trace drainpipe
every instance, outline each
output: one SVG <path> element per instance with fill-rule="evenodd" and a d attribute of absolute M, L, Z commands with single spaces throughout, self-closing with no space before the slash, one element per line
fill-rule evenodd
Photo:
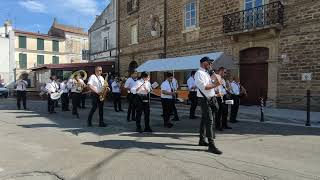
<path fill-rule="evenodd" d="M 163 58 L 166 58 L 167 56 L 167 0 L 164 0 L 164 41 L 163 54 Z"/>
<path fill-rule="evenodd" d="M 120 0 L 116 0 L 117 12 L 116 10 L 117 14 L 116 16 L 117 20 L 117 49 L 116 47 L 117 51 L 117 72 L 120 77 Z"/>

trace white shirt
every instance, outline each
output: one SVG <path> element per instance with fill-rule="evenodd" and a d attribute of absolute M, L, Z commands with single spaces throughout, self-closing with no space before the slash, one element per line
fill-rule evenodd
<path fill-rule="evenodd" d="M 125 83 L 124 88 L 128 89 L 132 89 L 132 88 L 135 84 L 136 81 L 131 77 L 127 79 Z M 130 90 L 128 90 L 128 93 L 130 93 Z"/>
<path fill-rule="evenodd" d="M 151 82 L 147 81 L 146 82 L 143 79 L 137 80 L 133 86 L 130 91 L 132 92 L 130 93 L 137 94 L 146 95 L 151 92 L 152 88 L 150 83 Z M 140 87 L 141 87 L 138 91 L 136 90 Z"/>
<path fill-rule="evenodd" d="M 70 91 L 76 93 L 81 93 L 81 92 L 76 85 L 75 81 L 77 80 L 71 79 L 68 81 L 68 88 L 72 90 Z M 83 80 L 81 79 L 79 79 L 79 83 L 83 85 L 85 84 Z"/>
<path fill-rule="evenodd" d="M 187 81 L 187 83 L 189 91 L 195 92 L 197 88 L 195 89 L 192 88 L 195 86 L 195 81 L 194 77 L 191 76 Z"/>
<path fill-rule="evenodd" d="M 173 96 L 171 95 L 167 95 L 162 93 L 162 91 L 173 92 L 175 90 L 174 87 L 173 82 L 170 83 L 167 79 L 166 81 L 164 81 L 161 85 L 161 98 L 172 99 L 173 99 Z"/>
<path fill-rule="evenodd" d="M 172 81 L 172 82 L 174 90 L 177 90 L 179 86 L 178 83 L 178 82 L 174 77 Z"/>
<path fill-rule="evenodd" d="M 24 80 L 18 80 L 16 83 L 16 90 L 19 91 L 26 91 L 27 85 L 28 87 L 28 82 Z"/>
<path fill-rule="evenodd" d="M 104 87 L 104 78 L 102 76 L 98 76 L 98 77 L 94 74 L 90 76 L 87 84 L 93 86 L 94 86 L 95 89 L 99 94 L 102 90 L 103 85 Z"/>
<path fill-rule="evenodd" d="M 214 82 L 211 78 L 209 74 L 206 71 L 206 70 L 200 67 L 198 71 L 196 72 L 195 77 L 195 83 L 198 89 L 197 90 L 197 97 L 203 97 L 199 90 L 200 89 L 204 94 L 207 98 L 211 98 L 211 97 L 215 96 L 215 92 L 214 89 L 206 90 L 205 89 L 206 86 L 210 84 L 213 84 Z"/>
<path fill-rule="evenodd" d="M 233 80 L 230 84 L 232 90 L 232 94 L 236 95 L 240 95 L 240 84 L 234 81 Z"/>
<path fill-rule="evenodd" d="M 113 81 L 111 85 L 112 87 L 112 92 L 115 93 L 120 93 L 120 84 L 115 81 Z"/>
<path fill-rule="evenodd" d="M 58 92 L 59 88 L 58 84 L 54 81 L 49 81 L 51 82 L 47 83 L 45 89 L 46 87 L 47 92 L 51 93 Z"/>
<path fill-rule="evenodd" d="M 228 94 L 227 93 L 226 88 L 225 90 L 226 86 L 226 81 L 225 80 L 221 78 L 221 83 L 222 81 L 223 86 L 221 85 L 217 87 L 218 89 L 219 94 L 224 95 Z"/>
<path fill-rule="evenodd" d="M 67 83 L 63 82 L 61 83 L 60 84 L 60 88 L 63 92 L 64 93 L 68 93 L 69 91 L 69 89 Z"/>

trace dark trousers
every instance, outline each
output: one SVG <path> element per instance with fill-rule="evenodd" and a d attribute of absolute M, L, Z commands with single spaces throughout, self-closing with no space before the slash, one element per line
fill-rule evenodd
<path fill-rule="evenodd" d="M 83 93 L 81 93 L 81 97 L 80 101 L 81 103 L 80 104 L 81 108 L 85 108 L 86 97 L 87 95 Z"/>
<path fill-rule="evenodd" d="M 163 111 L 163 115 L 164 125 L 168 124 L 169 122 L 170 124 L 170 115 L 172 112 L 174 108 L 174 102 L 173 102 L 174 100 L 173 99 L 161 98 L 162 107 Z"/>
<path fill-rule="evenodd" d="M 100 101 L 99 96 L 98 94 L 93 94 L 91 95 L 92 101 L 92 107 L 89 114 L 88 119 L 88 124 L 91 125 L 92 123 L 92 119 L 93 115 L 98 107 L 99 111 L 99 123 L 100 125 L 104 123 L 103 120 L 103 111 L 104 101 Z"/>
<path fill-rule="evenodd" d="M 80 101 L 81 97 L 81 93 L 77 93 L 73 92 L 71 95 L 72 99 L 72 114 L 74 115 L 78 115 L 78 105 Z"/>
<path fill-rule="evenodd" d="M 17 106 L 19 110 L 21 107 L 21 101 L 22 99 L 24 109 L 26 109 L 26 91 L 17 91 Z"/>
<path fill-rule="evenodd" d="M 216 114 L 216 128 L 224 128 L 228 126 L 227 124 L 228 110 L 228 106 L 229 105 L 225 104 L 225 100 L 227 99 L 223 98 L 224 102 L 223 102 L 221 97 L 217 97 L 217 100 L 219 105 L 219 109 L 217 113 Z"/>
<path fill-rule="evenodd" d="M 122 110 L 121 103 L 121 93 L 113 93 L 113 97 L 114 109 L 117 110 Z"/>
<path fill-rule="evenodd" d="M 51 113 L 55 112 L 54 107 L 55 109 L 55 103 L 56 101 L 51 99 L 50 94 L 48 96 L 48 112 Z"/>
<path fill-rule="evenodd" d="M 172 105 L 173 103 L 172 109 L 173 107 L 172 111 L 173 110 L 174 119 L 179 120 L 179 118 L 176 106 L 176 99 L 174 99 L 173 101 L 172 99 Z"/>
<path fill-rule="evenodd" d="M 195 117 L 195 113 L 197 106 L 198 102 L 197 97 L 197 92 L 195 91 L 190 91 L 189 94 L 189 99 L 191 102 L 190 112 L 189 116 L 191 117 Z"/>
<path fill-rule="evenodd" d="M 130 115 L 133 121 L 134 119 L 135 121 L 136 113 L 136 109 L 134 101 L 135 103 L 135 95 L 130 93 L 127 95 L 128 103 L 128 109 L 127 116 L 127 120 L 130 121 Z"/>
<path fill-rule="evenodd" d="M 136 126 L 137 128 L 141 128 L 141 118 L 143 112 L 144 114 L 145 129 L 151 128 L 150 127 L 150 103 L 148 102 L 143 102 L 140 96 L 138 95 L 136 95 L 135 98 L 136 98 L 135 102 L 136 108 Z"/>
<path fill-rule="evenodd" d="M 237 95 L 233 95 L 231 96 L 234 102 L 234 103 L 235 104 L 231 105 L 231 110 L 230 119 L 231 123 L 233 120 L 233 122 L 237 120 L 237 116 L 239 108 L 240 101 L 240 97 Z"/>
<path fill-rule="evenodd" d="M 69 110 L 69 94 L 67 93 L 63 93 L 61 96 L 62 111 L 66 111 Z"/>
<path fill-rule="evenodd" d="M 217 113 L 212 110 L 215 109 L 210 106 L 205 98 L 201 97 L 199 100 L 201 108 L 202 118 L 201 116 L 200 131 L 200 141 L 204 141 L 205 139 L 206 136 L 210 145 L 214 143 L 215 134 L 213 129 L 213 125 L 215 117 L 215 113 Z"/>

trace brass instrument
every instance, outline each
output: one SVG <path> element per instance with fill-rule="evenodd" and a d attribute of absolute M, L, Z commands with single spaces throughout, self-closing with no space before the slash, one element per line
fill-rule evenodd
<path fill-rule="evenodd" d="M 108 79 L 108 75 L 107 73 L 104 81 L 104 84 L 100 93 L 99 94 L 99 99 L 100 101 L 104 101 L 107 94 L 107 93 L 111 91 L 110 87 L 109 86 Z"/>
<path fill-rule="evenodd" d="M 76 76 L 81 75 L 82 77 L 82 79 L 83 81 L 87 79 L 87 75 L 86 71 L 82 70 L 79 70 L 71 74 L 71 77 L 70 75 L 69 79 L 73 79 L 73 83 L 76 87 L 77 91 L 81 92 L 84 91 L 85 87 L 86 89 L 86 84 L 80 82 L 76 80 Z"/>

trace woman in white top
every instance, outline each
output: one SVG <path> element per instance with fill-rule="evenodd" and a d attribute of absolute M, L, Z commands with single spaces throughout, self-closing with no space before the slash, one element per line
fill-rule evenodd
<path fill-rule="evenodd" d="M 115 77 L 115 78 L 111 85 L 112 89 L 112 93 L 113 97 L 114 108 L 116 112 L 123 111 L 121 105 L 121 90 L 122 82 L 120 82 L 118 77 Z"/>

